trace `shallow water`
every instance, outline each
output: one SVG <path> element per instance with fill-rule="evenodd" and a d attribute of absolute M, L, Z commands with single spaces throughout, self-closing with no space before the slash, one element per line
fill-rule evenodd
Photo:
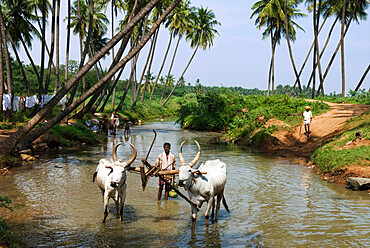
<path fill-rule="evenodd" d="M 343 186 L 322 181 L 311 169 L 300 165 L 292 164 L 285 160 L 233 145 L 215 145 L 208 142 L 219 135 L 214 133 L 185 131 L 172 122 L 153 122 L 146 125 L 133 127 L 131 135 L 128 141 L 133 143 L 138 151 L 138 157 L 133 166 L 139 166 L 141 157 L 145 157 L 153 138 L 152 128 L 157 131 L 158 137 L 147 161 L 154 163 L 158 154 L 162 152 L 162 143 L 169 141 L 172 145 L 172 151 L 177 156 L 177 149 L 183 140 L 187 140 L 184 146 L 183 153 L 186 161 L 190 161 L 196 154 L 196 146 L 192 140 L 196 139 L 200 143 L 202 150 L 201 161 L 218 158 L 228 164 L 228 180 L 225 191 L 225 196 L 231 211 L 230 214 L 221 206 L 218 223 L 210 224 L 209 228 L 205 228 L 204 205 L 199 213 L 194 233 L 191 229 L 190 205 L 180 198 L 157 201 L 158 178 L 151 178 L 145 191 L 143 193 L 139 174 L 128 173 L 128 186 L 123 222 L 116 218 L 113 200 L 109 204 L 110 213 L 105 224 L 101 223 L 103 216 L 103 205 L 100 190 L 96 184 L 92 182 L 92 176 L 100 158 L 111 157 L 113 145 L 119 142 L 126 142 L 121 133 L 115 138 L 109 137 L 106 145 L 65 150 L 43 154 L 37 163 L 18 169 L 12 176 L 0 177 L 0 195 L 7 195 L 16 203 L 25 204 L 10 214 L 1 208 L 1 215 L 5 215 L 16 233 L 27 243 L 28 247 L 223 247 L 370 247 L 370 192 L 358 192 L 345 189 Z M 131 153 L 128 145 L 118 147 L 118 156 L 125 161 Z"/>

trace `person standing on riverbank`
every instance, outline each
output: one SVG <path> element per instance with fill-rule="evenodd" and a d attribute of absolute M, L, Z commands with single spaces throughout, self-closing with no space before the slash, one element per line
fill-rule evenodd
<path fill-rule="evenodd" d="M 156 162 L 156 166 L 159 166 L 161 170 L 174 170 L 175 168 L 175 156 L 170 152 L 171 146 L 171 144 L 166 142 L 163 146 L 164 150 L 164 152 L 159 155 Z M 164 184 L 165 186 L 165 200 L 167 200 L 169 195 L 170 188 L 163 180 L 159 178 L 158 200 L 161 200 L 163 188 Z M 172 183 L 172 180 L 174 180 L 174 176 L 170 175 L 165 175 L 164 177 L 168 183 Z"/>
<path fill-rule="evenodd" d="M 308 138 L 311 132 L 310 131 L 310 127 L 312 120 L 313 116 L 311 111 L 309 110 L 312 109 L 308 106 L 306 106 L 304 112 L 302 112 L 303 122 L 305 130 L 305 134 Z"/>

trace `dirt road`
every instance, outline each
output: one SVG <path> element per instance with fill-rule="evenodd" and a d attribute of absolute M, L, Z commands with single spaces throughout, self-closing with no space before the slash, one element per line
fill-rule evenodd
<path fill-rule="evenodd" d="M 370 105 L 340 104 L 326 102 L 331 108 L 329 111 L 319 116 L 314 116 L 311 126 L 311 133 L 308 139 L 304 133 L 304 127 L 300 126 L 294 128 L 293 132 L 289 131 L 281 131 L 273 134 L 271 139 L 265 144 L 266 148 L 284 156 L 291 156 L 300 158 L 307 162 L 310 156 L 322 143 L 335 137 L 342 131 L 343 127 L 347 120 L 370 109 Z M 268 125 L 276 124 L 280 122 L 278 125 L 284 125 L 279 121 L 275 119 L 275 124 L 273 119 Z M 312 101 L 311 99 L 306 101 Z"/>

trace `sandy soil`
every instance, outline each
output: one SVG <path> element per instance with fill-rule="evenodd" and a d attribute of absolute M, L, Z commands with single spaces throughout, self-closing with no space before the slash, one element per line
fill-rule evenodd
<path fill-rule="evenodd" d="M 314 116 L 311 126 L 311 133 L 309 137 L 306 137 L 304 127 L 302 126 L 295 127 L 292 131 L 288 130 L 282 130 L 275 133 L 263 144 L 263 148 L 267 150 L 283 157 L 288 157 L 295 161 L 300 163 L 312 165 L 309 159 L 310 155 L 325 141 L 331 140 L 341 133 L 347 120 L 370 109 L 370 105 L 339 104 L 326 102 L 331 108 L 329 111 L 319 116 Z M 348 176 L 357 176 L 370 178 L 370 167 L 353 166 L 344 169 L 340 174 L 334 177 L 327 175 L 322 176 L 329 179 L 327 180 L 342 181 Z M 286 126 L 286 124 L 278 120 L 270 120 L 266 125 Z M 369 145 L 360 142 L 351 145 Z"/>

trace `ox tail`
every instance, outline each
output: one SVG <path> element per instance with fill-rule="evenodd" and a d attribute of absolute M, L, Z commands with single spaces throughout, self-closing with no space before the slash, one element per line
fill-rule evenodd
<path fill-rule="evenodd" d="M 95 179 L 97 175 L 97 173 L 96 171 L 93 175 L 93 182 L 95 182 Z"/>
<path fill-rule="evenodd" d="M 225 197 L 223 196 L 222 202 L 224 207 L 225 207 L 226 211 L 229 212 L 230 212 L 229 208 L 226 201 Z"/>

